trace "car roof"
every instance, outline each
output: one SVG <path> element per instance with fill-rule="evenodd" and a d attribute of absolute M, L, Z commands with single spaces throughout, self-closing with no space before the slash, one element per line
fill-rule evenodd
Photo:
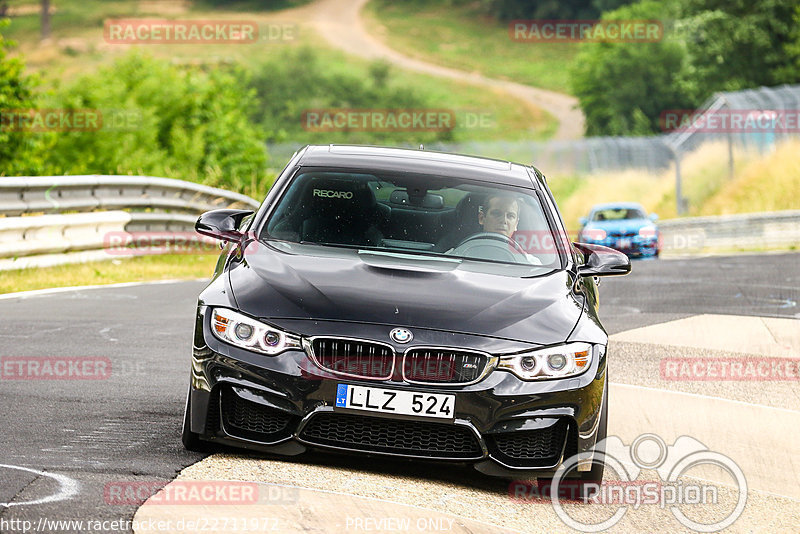
<path fill-rule="evenodd" d="M 644 212 L 646 211 L 641 204 L 634 202 L 615 202 L 611 203 L 607 203 L 597 204 L 592 207 L 591 211 L 603 210 L 608 209 L 639 209 Z"/>
<path fill-rule="evenodd" d="M 309 145 L 304 151 L 298 162 L 300 166 L 343 168 L 370 171 L 376 170 L 410 172 L 468 179 L 515 186 L 531 189 L 536 187 L 535 182 L 530 176 L 536 172 L 532 167 L 501 160 L 426 150 L 355 145 Z"/>

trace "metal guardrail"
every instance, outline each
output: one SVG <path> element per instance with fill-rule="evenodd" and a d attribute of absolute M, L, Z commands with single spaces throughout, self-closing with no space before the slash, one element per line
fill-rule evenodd
<path fill-rule="evenodd" d="M 102 249 L 104 237 L 113 232 L 125 232 L 125 226 L 131 219 L 131 214 L 120 211 L 61 215 L 47 215 L 28 217 L 15 217 L 0 219 L 0 258 L 14 257 L 95 249 Z"/>
<path fill-rule="evenodd" d="M 206 211 L 222 208 L 258 208 L 259 202 L 244 195 L 189 182 L 165 178 L 130 176 L 93 176 L 23 177 L 0 178 L 0 271 L 5 270 L 87 261 L 118 258 L 123 254 L 109 252 L 108 248 L 131 242 L 131 237 L 147 233 L 158 238 L 158 234 L 180 234 L 194 238 L 194 224 L 198 215 Z M 167 252 L 169 247 L 154 246 L 137 249 L 135 254 Z"/>
<path fill-rule="evenodd" d="M 731 215 L 697 217 L 660 221 L 659 226 L 662 238 L 662 250 L 682 254 L 690 254 L 707 251 L 727 251 L 800 247 L 800 210 L 788 210 L 786 211 Z"/>
<path fill-rule="evenodd" d="M 207 186 L 179 180 L 153 177 L 91 175 L 87 176 L 27 177 L 0 177 L 0 214 L 10 216 L 34 213 L 61 213 L 69 211 L 85 212 L 118 209 L 135 210 L 149 209 L 159 211 L 198 213 L 224 207 L 249 207 L 257 210 L 259 203 L 247 196 Z"/>
<path fill-rule="evenodd" d="M 116 258 L 147 253 L 169 252 L 176 245 L 162 246 L 160 238 L 174 236 L 183 243 L 190 238 L 206 252 L 214 252 L 213 242 L 194 234 L 194 225 L 197 215 L 207 210 L 228 207 L 258 207 L 258 202 L 243 195 L 177 180 L 144 177 L 74 176 L 59 177 L 0 178 L 0 214 L 8 215 L 0 218 L 0 271 L 5 270 Z M 800 246 L 800 210 L 778 212 L 689 218 L 660 221 L 663 249 L 667 253 L 694 254 L 716 250 L 759 249 Z M 130 210 L 150 209 L 155 211 L 89 211 L 121 206 Z M 32 214 L 53 211 L 82 211 L 78 213 Z M 132 252 L 128 253 L 124 247 L 132 245 Z M 134 242 L 143 236 L 143 242 Z"/>

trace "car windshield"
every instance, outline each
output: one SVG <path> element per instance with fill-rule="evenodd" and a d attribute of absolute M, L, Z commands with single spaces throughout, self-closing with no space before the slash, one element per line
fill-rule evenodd
<path fill-rule="evenodd" d="M 525 266 L 524 276 L 534 271 L 550 270 L 561 266 L 559 248 L 535 191 L 459 179 L 420 174 L 358 173 L 315 169 L 298 172 L 283 194 L 267 222 L 262 238 L 303 245 L 318 245 L 373 250 L 406 258 L 457 260 L 497 265 Z"/>
<path fill-rule="evenodd" d="M 647 218 L 643 211 L 637 208 L 609 208 L 595 211 L 592 218 L 593 221 L 624 220 Z"/>

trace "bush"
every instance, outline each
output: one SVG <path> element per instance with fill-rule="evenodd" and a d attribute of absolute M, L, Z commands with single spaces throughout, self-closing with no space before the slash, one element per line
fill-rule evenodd
<path fill-rule="evenodd" d="M 478 11 L 502 21 L 507 21 L 515 19 L 594 19 L 602 13 L 636 1 L 634 0 L 485 0 L 437 0 L 444 5 L 468 5 L 474 7 Z M 430 4 L 432 0 L 405 0 L 403 1 L 419 4 Z"/>
<path fill-rule="evenodd" d="M 800 82 L 800 71 L 796 69 L 789 51 L 797 34 L 797 23 L 798 7 L 797 0 L 683 0 L 683 14 L 687 51 L 697 85 L 705 90 L 700 92 L 700 98 L 705 98 L 717 91 L 730 91 L 748 88 Z"/>
<path fill-rule="evenodd" d="M 390 64 L 379 61 L 370 64 L 365 78 L 349 72 L 330 72 L 311 48 L 301 48 L 295 51 L 290 50 L 258 66 L 249 83 L 257 95 L 257 106 L 252 109 L 250 114 L 252 121 L 260 123 L 267 136 L 267 142 L 282 142 L 290 140 L 300 143 L 377 143 L 386 141 L 405 142 L 427 142 L 448 140 L 452 138 L 452 131 L 434 132 L 408 132 L 346 131 L 322 132 L 306 131 L 302 125 L 301 118 L 304 111 L 311 109 L 345 108 L 364 109 L 411 109 L 430 108 L 429 99 L 410 87 L 396 84 Z"/>
<path fill-rule="evenodd" d="M 659 116 L 663 110 L 696 108 L 715 92 L 800 82 L 800 37 L 796 25 L 800 17 L 795 0 L 682 0 L 676 3 L 662 3 L 651 0 L 644 1 L 604 14 L 603 19 L 656 19 L 665 21 L 665 39 L 654 43 L 583 43 L 571 71 L 573 89 L 585 114 L 588 135 L 639 135 L 659 132 Z"/>
<path fill-rule="evenodd" d="M 35 109 L 36 105 L 34 89 L 37 83 L 36 79 L 24 74 L 24 64 L 21 60 L 7 57 L 7 51 L 15 44 L 4 39 L 0 32 L 0 175 L 14 175 L 39 174 L 42 164 L 41 157 L 42 139 L 39 135 L 23 131 L 8 122 L 10 117 L 17 116 L 21 110 Z M 8 20 L 0 20 L 0 31 L 8 24 Z"/>
<path fill-rule="evenodd" d="M 572 88 L 586 117 L 586 135 L 623 135 L 634 134 L 643 135 L 659 131 L 659 117 L 664 110 L 690 108 L 697 104 L 697 95 L 684 82 L 689 77 L 686 53 L 682 44 L 668 38 L 658 42 L 628 43 L 623 42 L 603 43 L 583 43 L 571 70 Z M 604 20 L 613 19 L 674 19 L 675 11 L 659 2 L 649 0 L 621 8 L 604 16 Z"/>
<path fill-rule="evenodd" d="M 112 173 L 167 176 L 240 190 L 263 180 L 267 162 L 263 131 L 248 120 L 247 113 L 254 105 L 254 93 L 242 89 L 243 73 L 235 69 L 214 69 L 206 71 L 198 67 L 180 67 L 137 53 L 132 53 L 94 74 L 86 76 L 57 95 L 54 107 L 73 109 L 99 109 L 105 122 L 101 131 L 71 131 L 58 134 L 48 152 L 48 171 L 53 174 Z M 120 116 L 132 119 L 132 124 L 119 126 L 109 123 Z"/>

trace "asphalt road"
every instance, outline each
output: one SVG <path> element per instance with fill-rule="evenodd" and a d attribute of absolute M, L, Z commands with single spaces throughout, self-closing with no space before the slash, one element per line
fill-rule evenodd
<path fill-rule="evenodd" d="M 0 300 L 0 357 L 87 357 L 110 362 L 112 371 L 106 379 L 94 380 L 0 380 L 0 503 L 12 503 L 0 508 L 0 532 L 22 532 L 19 521 L 30 520 L 35 527 L 40 520 L 130 520 L 137 506 L 107 503 L 108 488 L 139 481 L 159 481 L 166 484 L 179 470 L 199 460 L 201 455 L 183 451 L 179 437 L 188 370 L 195 298 L 204 285 L 201 281 L 91 289 Z M 601 287 L 601 313 L 609 333 L 704 313 L 770 316 L 800 318 L 800 254 L 766 254 L 762 255 L 635 262 L 630 276 L 603 280 Z M 74 495 L 64 501 L 27 504 L 58 493 Z M 72 532 L 78 529 L 51 527 L 40 532 Z M 83 527 L 83 532 L 126 531 L 122 528 L 94 530 Z"/>

